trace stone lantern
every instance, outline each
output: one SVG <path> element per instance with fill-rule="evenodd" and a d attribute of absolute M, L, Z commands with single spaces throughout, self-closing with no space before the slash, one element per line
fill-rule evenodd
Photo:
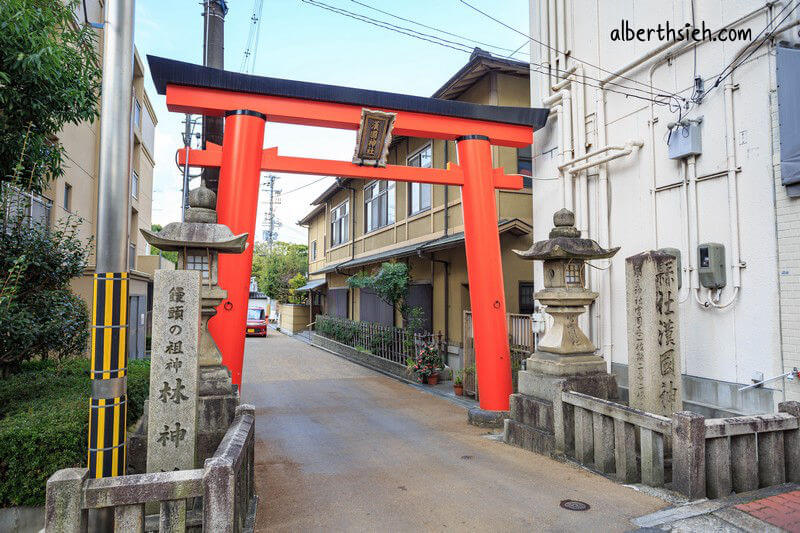
<path fill-rule="evenodd" d="M 565 208 L 553 214 L 554 227 L 549 234 L 549 239 L 535 243 L 526 251 L 514 251 L 522 259 L 543 261 L 544 279 L 544 288 L 535 294 L 535 298 L 545 306 L 545 311 L 554 318 L 554 322 L 545 335 L 538 341 L 536 353 L 527 361 L 527 370 L 557 376 L 572 375 L 606 371 L 606 365 L 603 359 L 595 354 L 596 348 L 580 328 L 578 318 L 599 295 L 585 288 L 586 268 L 585 262 L 589 260 L 609 258 L 615 255 L 620 248 L 604 249 L 594 240 L 581 238 L 580 232 L 574 225 L 574 214 Z"/>
<path fill-rule="evenodd" d="M 142 234 L 149 244 L 163 251 L 175 251 L 178 255 L 178 269 L 200 270 L 202 279 L 201 300 L 201 320 L 198 344 L 199 379 L 198 418 L 196 449 L 196 464 L 202 466 L 204 458 L 212 456 L 233 420 L 238 402 L 238 388 L 232 384 L 229 370 L 222 364 L 222 355 L 208 329 L 208 321 L 217 313 L 216 308 L 227 296 L 227 291 L 218 285 L 218 257 L 220 253 L 239 254 L 246 250 L 248 234 L 234 235 L 227 225 L 217 224 L 216 195 L 202 183 L 199 187 L 189 192 L 189 205 L 184 222 L 171 222 L 157 233 L 142 229 Z"/>

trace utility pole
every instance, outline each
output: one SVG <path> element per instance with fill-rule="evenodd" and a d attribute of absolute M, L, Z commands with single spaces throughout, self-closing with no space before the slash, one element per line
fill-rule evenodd
<path fill-rule="evenodd" d="M 268 208 L 265 214 L 262 227 L 266 228 L 263 235 L 269 249 L 271 250 L 275 241 L 277 240 L 277 230 L 281 224 L 277 219 L 275 212 L 275 206 L 280 204 L 280 197 L 281 191 L 275 189 L 275 183 L 279 178 L 274 175 L 269 175 L 267 179 L 266 188 L 261 190 L 268 193 Z"/>
<path fill-rule="evenodd" d="M 226 0 L 203 0 L 204 11 L 203 16 L 204 25 L 203 38 L 203 65 L 218 69 L 224 69 L 224 23 L 228 8 Z M 222 117 L 203 116 L 202 148 L 205 149 L 208 141 L 221 145 L 223 139 L 224 121 Z M 219 168 L 204 168 L 202 178 L 206 186 L 216 193 L 218 188 Z"/>
<path fill-rule="evenodd" d="M 105 11 L 100 128 L 100 143 L 97 212 L 97 237 L 91 336 L 91 387 L 88 459 L 89 478 L 112 477 L 125 474 L 126 440 L 127 311 L 128 297 L 130 190 L 132 132 L 131 123 L 133 94 L 134 28 L 135 0 L 106 0 Z"/>

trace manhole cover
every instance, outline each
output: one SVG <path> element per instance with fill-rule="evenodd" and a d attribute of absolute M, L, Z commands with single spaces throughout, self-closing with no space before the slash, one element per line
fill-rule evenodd
<path fill-rule="evenodd" d="M 584 502 L 575 500 L 564 500 L 560 502 L 560 507 L 568 510 L 575 511 L 585 511 L 590 509 L 590 505 Z"/>
<path fill-rule="evenodd" d="M 474 456 L 472 455 L 464 455 L 460 457 L 462 458 L 460 459 L 465 460 L 470 460 L 474 458 Z"/>

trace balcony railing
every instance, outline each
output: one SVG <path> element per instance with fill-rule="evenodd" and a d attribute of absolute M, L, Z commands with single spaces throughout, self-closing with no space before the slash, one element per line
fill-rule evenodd
<path fill-rule="evenodd" d="M 46 227 L 50 226 L 50 215 L 52 208 L 52 203 L 49 199 L 37 194 L 24 191 L 4 182 L 2 193 L 8 200 L 5 204 L 5 211 L 4 216 L 8 219 L 14 216 L 21 216 L 29 227 L 35 224 L 40 224 Z"/>

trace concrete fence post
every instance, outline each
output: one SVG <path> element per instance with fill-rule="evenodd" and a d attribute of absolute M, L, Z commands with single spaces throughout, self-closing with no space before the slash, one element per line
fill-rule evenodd
<path fill-rule="evenodd" d="M 706 497 L 706 462 L 705 439 L 705 417 L 689 411 L 674 412 L 672 419 L 673 451 L 673 488 L 690 499 L 697 499 Z"/>
<path fill-rule="evenodd" d="M 45 529 L 46 533 L 81 533 L 87 530 L 87 514 L 81 507 L 83 485 L 88 477 L 88 470 L 84 468 L 70 468 L 57 471 L 47 480 L 46 487 Z"/>
<path fill-rule="evenodd" d="M 796 482 L 800 481 L 800 429 L 788 430 L 784 432 L 784 440 L 785 462 L 786 466 L 785 473 L 787 482 Z M 800 402 L 793 401 L 779 403 L 778 410 L 780 412 L 790 414 L 800 419 Z"/>
<path fill-rule="evenodd" d="M 232 461 L 222 457 L 213 457 L 205 460 L 203 479 L 204 500 L 203 507 L 203 530 L 218 533 L 230 533 L 234 532 L 235 504 L 235 474 Z"/>

